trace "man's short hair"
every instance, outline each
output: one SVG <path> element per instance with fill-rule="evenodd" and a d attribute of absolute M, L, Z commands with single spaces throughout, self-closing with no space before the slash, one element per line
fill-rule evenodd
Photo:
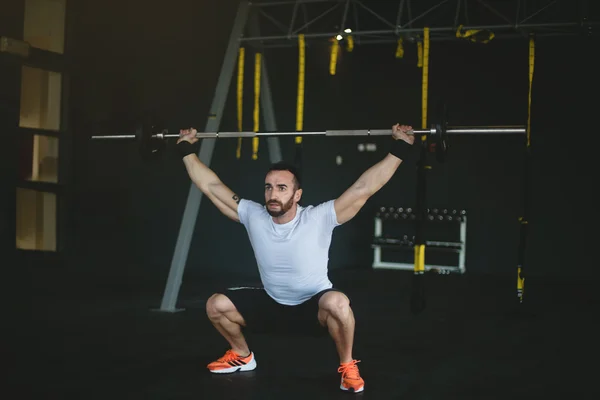
<path fill-rule="evenodd" d="M 296 190 L 301 188 L 301 182 L 302 182 L 299 169 L 294 165 L 290 163 L 283 161 L 275 163 L 270 166 L 267 172 L 268 173 L 272 171 L 288 171 L 293 174 L 294 178 L 295 188 Z"/>

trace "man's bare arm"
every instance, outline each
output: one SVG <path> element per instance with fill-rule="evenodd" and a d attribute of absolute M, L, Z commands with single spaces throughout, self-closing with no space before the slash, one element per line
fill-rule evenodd
<path fill-rule="evenodd" d="M 184 164 L 192 181 L 213 203 L 222 213 L 234 221 L 239 222 L 239 218 L 237 213 L 237 209 L 240 199 L 232 190 L 223 183 L 213 171 L 200 161 L 198 157 L 193 153 L 183 158 Z"/>
<path fill-rule="evenodd" d="M 403 161 L 402 159 L 393 154 L 387 154 L 386 157 L 365 171 L 354 184 L 343 193 L 340 197 L 335 200 L 334 205 L 338 223 L 342 224 L 352 219 L 360 210 L 364 206 L 368 199 L 378 191 L 389 181 Z M 410 146 L 414 141 L 414 136 L 406 133 L 413 129 L 408 126 L 401 126 L 397 124 L 393 128 L 394 136 L 396 140 L 403 140 L 405 146 Z"/>
<path fill-rule="evenodd" d="M 240 199 L 239 196 L 223 183 L 220 179 L 209 167 L 202 163 L 195 153 L 191 153 L 183 156 L 183 162 L 192 181 L 213 203 L 222 213 L 234 221 L 239 222 L 239 217 L 237 212 Z M 181 138 L 177 141 L 179 147 L 183 141 L 193 144 L 199 140 L 195 138 L 196 130 L 194 129 L 180 131 Z M 190 146 L 186 143 L 180 146 Z"/>

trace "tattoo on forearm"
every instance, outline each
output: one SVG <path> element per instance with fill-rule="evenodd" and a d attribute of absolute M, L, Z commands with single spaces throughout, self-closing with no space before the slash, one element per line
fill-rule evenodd
<path fill-rule="evenodd" d="M 238 205 L 240 201 L 240 199 L 237 194 L 234 194 L 232 198 Z"/>

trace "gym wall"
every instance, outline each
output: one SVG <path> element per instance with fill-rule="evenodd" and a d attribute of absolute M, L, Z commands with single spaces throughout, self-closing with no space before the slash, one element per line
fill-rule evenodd
<path fill-rule="evenodd" d="M 82 31 L 80 62 L 79 82 L 73 84 L 74 127 L 81 132 L 77 138 L 74 201 L 77 206 L 70 215 L 74 244 L 73 262 L 95 274 L 131 279 L 166 280 L 190 183 L 182 163 L 168 150 L 160 162 L 141 163 L 134 143 L 88 142 L 89 129 L 100 129 L 107 134 L 133 130 L 135 119 L 151 110 L 172 132 L 191 125 L 203 131 L 229 32 L 228 24 L 209 26 L 215 40 L 198 42 L 182 22 L 169 27 L 168 34 L 178 37 L 156 54 L 152 38 L 166 33 L 147 31 L 124 35 L 126 15 L 113 19 L 113 30 L 106 34 L 119 37 L 121 48 L 115 50 L 111 59 L 104 59 L 110 40 L 93 40 L 92 32 Z M 578 43 L 563 39 L 538 39 L 532 111 L 531 223 L 527 249 L 527 268 L 531 275 L 557 276 L 574 267 L 580 277 L 595 273 L 586 245 L 592 244 L 584 229 L 592 204 L 591 186 L 580 184 L 591 178 L 591 158 L 584 155 L 590 151 L 573 138 L 591 116 L 584 113 L 581 92 L 593 67 L 591 57 L 578 52 Z M 441 165 L 431 156 L 432 169 L 428 175 L 428 201 L 431 208 L 465 209 L 468 213 L 467 268 L 469 273 L 515 275 L 523 190 L 524 137 L 453 136 L 447 162 Z M 421 128 L 421 69 L 417 68 L 416 47 L 407 45 L 404 59 L 394 59 L 395 45 L 356 46 L 352 53 L 342 52 L 335 77 L 329 75 L 329 55 L 327 45 L 308 48 L 304 130 L 386 128 L 397 122 Z M 478 44 L 455 42 L 431 42 L 429 95 L 431 99 L 444 98 L 450 107 L 450 125 L 524 125 L 527 119 L 528 44 L 525 39 Z M 362 172 L 386 155 L 386 139 L 306 137 L 303 144 L 304 190 L 302 205 L 316 204 L 340 195 Z M 199 213 L 184 279 L 224 276 L 236 281 L 258 277 L 254 257 L 243 226 L 226 219 L 205 197 Z M 372 257 L 373 216 L 380 205 L 415 206 L 415 166 L 405 165 L 350 223 L 336 229 L 331 249 L 330 268 L 370 268 Z M 264 173 L 269 164 L 266 139 L 260 141 L 259 160 L 251 161 L 251 139 L 244 139 L 241 160 L 234 157 L 238 139 L 219 139 L 210 165 L 225 182 L 242 197 L 262 202 Z M 279 130 L 294 130 L 296 114 L 297 50 L 293 48 L 265 52 Z M 253 84 L 253 49 L 247 49 L 244 127 L 252 130 Z M 221 130 L 236 131 L 236 82 L 233 76 Z M 293 137 L 280 139 L 284 158 L 294 159 Z M 214 10 L 216 20 L 233 20 L 234 10 Z M 377 143 L 376 152 L 358 152 L 358 143 Z M 587 56 L 585 63 L 570 62 Z M 336 164 L 336 156 L 342 156 L 342 165 Z"/>

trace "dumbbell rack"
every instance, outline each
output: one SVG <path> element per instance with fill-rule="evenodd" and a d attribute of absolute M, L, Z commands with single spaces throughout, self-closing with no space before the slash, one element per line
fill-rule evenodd
<path fill-rule="evenodd" d="M 383 220 L 390 220 L 390 223 L 407 222 L 414 221 L 416 217 L 410 208 L 381 207 L 374 218 L 374 236 L 372 247 L 374 251 L 372 269 L 389 269 L 414 270 L 414 264 L 398 262 L 382 261 L 382 247 L 391 248 L 395 250 L 414 251 L 414 243 L 405 235 L 402 239 L 396 238 L 383 238 Z M 459 233 L 459 242 L 441 241 L 425 241 L 426 251 L 448 251 L 458 253 L 458 265 L 447 265 L 425 264 L 425 270 L 436 272 L 440 274 L 449 274 L 453 273 L 464 274 L 466 270 L 465 260 L 466 256 L 466 245 L 467 217 L 465 211 L 447 210 L 440 211 L 429 209 L 427 213 L 427 223 L 446 223 L 450 225 L 458 225 Z"/>

